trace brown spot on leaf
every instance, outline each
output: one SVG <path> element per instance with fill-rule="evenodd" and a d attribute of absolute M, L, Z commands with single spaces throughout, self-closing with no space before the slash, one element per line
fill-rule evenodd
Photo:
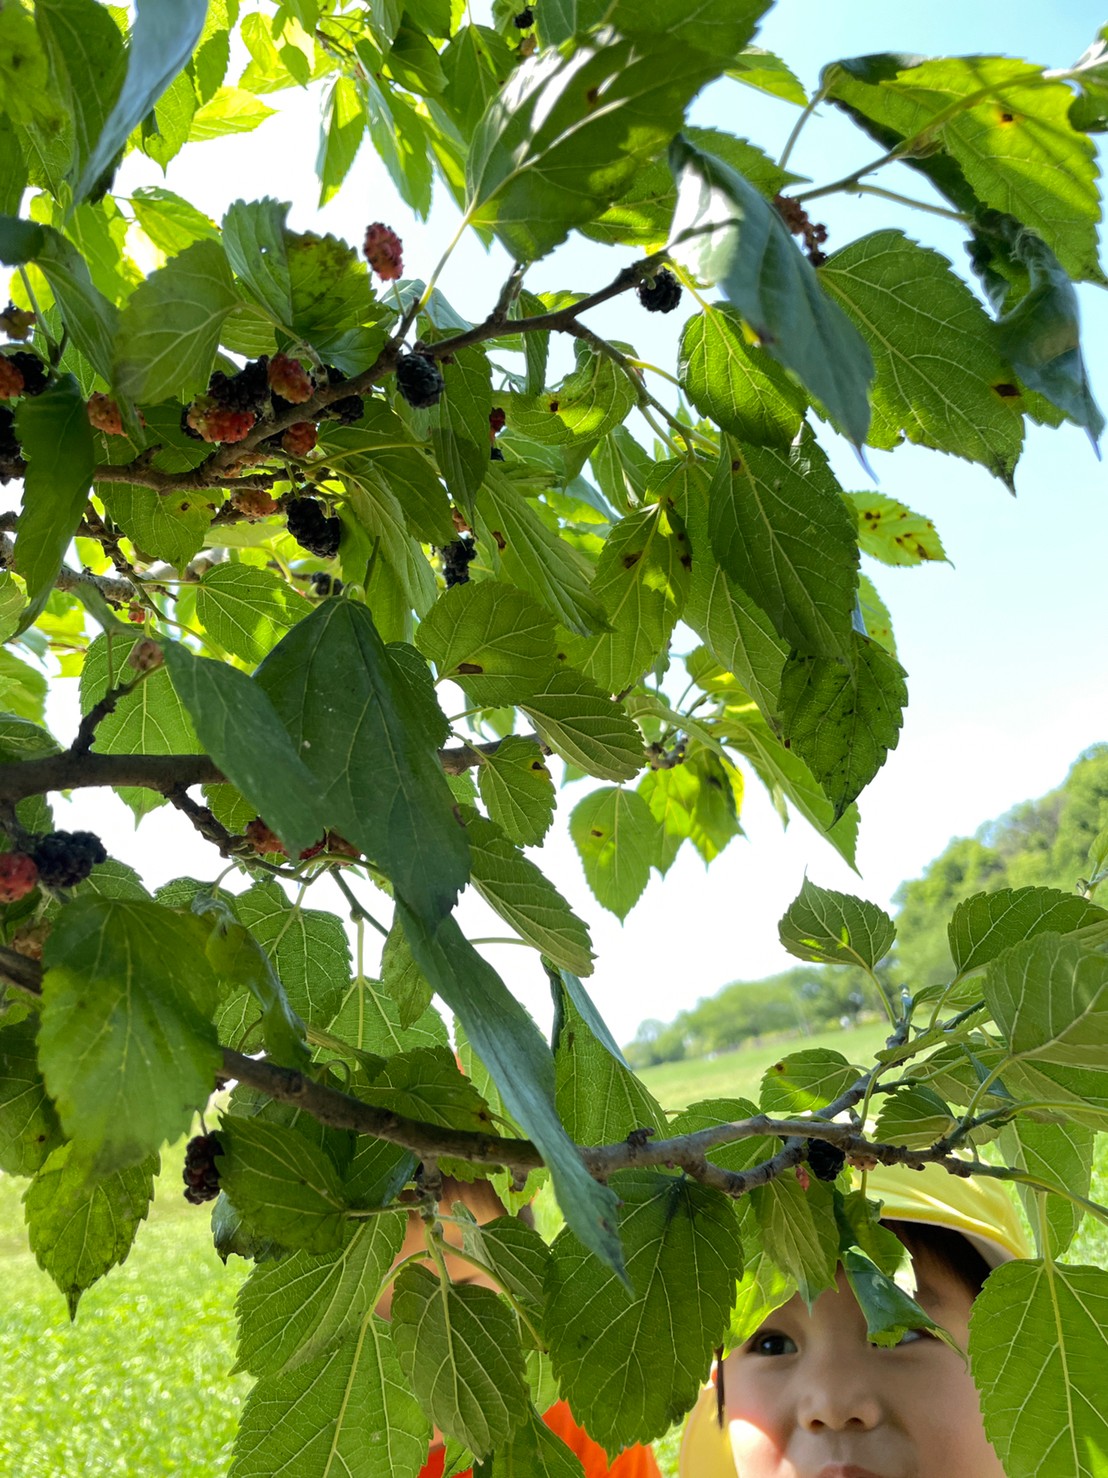
<path fill-rule="evenodd" d="M 743 464 L 741 460 L 737 458 L 732 460 L 731 465 L 731 471 L 734 473 L 740 473 L 743 469 Z"/>
<path fill-rule="evenodd" d="M 589 831 L 591 835 L 598 838 L 604 838 L 605 832 L 601 829 L 593 828 Z"/>
<path fill-rule="evenodd" d="M 1008 125 L 1015 122 L 1015 117 L 1011 112 L 1005 111 L 1001 111 L 999 114 L 999 121 L 1001 124 Z"/>
<path fill-rule="evenodd" d="M 633 551 L 622 556 L 622 563 L 625 569 L 631 569 L 642 557 L 643 551 Z"/>
<path fill-rule="evenodd" d="M 1015 398 L 1019 397 L 1020 391 L 1016 385 L 1006 382 L 1002 382 L 992 387 L 997 395 L 1002 399 Z"/>
<path fill-rule="evenodd" d="M 543 761 L 537 760 L 532 762 L 531 769 L 538 772 L 546 773 L 546 767 Z"/>
<path fill-rule="evenodd" d="M 506 548 L 507 541 L 500 530 L 492 530 L 492 535 L 497 545 L 498 549 L 502 551 Z"/>
<path fill-rule="evenodd" d="M 189 511 L 190 506 L 188 502 L 184 502 L 179 505 L 179 511 L 182 513 Z"/>
<path fill-rule="evenodd" d="M 479 664 L 467 662 L 462 662 L 457 665 L 457 671 L 461 674 L 468 675 L 483 674 L 484 668 Z"/>
<path fill-rule="evenodd" d="M 551 413 L 557 413 L 560 403 L 556 398 L 549 403 L 549 409 Z"/>
<path fill-rule="evenodd" d="M 680 555 L 679 563 L 687 570 L 692 568 L 693 561 L 691 555 L 687 553 Z"/>
<path fill-rule="evenodd" d="M 595 107 L 599 99 L 599 87 L 592 87 L 586 93 L 586 101 L 590 109 Z"/>

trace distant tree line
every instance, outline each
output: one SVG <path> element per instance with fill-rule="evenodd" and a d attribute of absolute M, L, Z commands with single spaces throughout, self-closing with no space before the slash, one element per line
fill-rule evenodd
<path fill-rule="evenodd" d="M 897 991 L 901 982 L 917 987 L 950 978 L 952 967 L 946 924 L 956 903 L 977 893 L 1029 886 L 1054 887 L 1069 893 L 1082 887 L 1092 844 L 1108 824 L 1108 743 L 1099 743 L 1080 754 L 1061 786 L 1040 798 L 1020 803 L 1000 818 L 985 823 L 973 837 L 955 838 L 918 878 L 901 883 L 895 893 L 897 942 L 880 978 L 888 990 Z M 771 1035 L 805 1035 L 832 1027 L 875 1007 L 872 984 L 856 968 L 810 964 L 799 966 L 762 980 L 732 982 L 667 1023 L 646 1019 L 624 1053 L 636 1070 L 661 1062 L 695 1058 L 732 1049 L 748 1040 Z"/>

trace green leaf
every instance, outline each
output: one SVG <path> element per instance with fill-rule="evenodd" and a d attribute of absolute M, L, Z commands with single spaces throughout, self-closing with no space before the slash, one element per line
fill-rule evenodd
<path fill-rule="evenodd" d="M 26 584 L 29 602 L 21 615 L 18 630 L 26 630 L 42 612 L 57 577 L 67 548 L 81 518 L 90 491 L 95 460 L 91 428 L 79 386 L 72 375 L 66 375 L 35 397 L 23 397 L 16 412 L 15 430 L 27 463 L 19 531 L 16 543 L 16 566 Z"/>
<path fill-rule="evenodd" d="M 111 518 L 143 553 L 155 559 L 163 559 L 181 571 L 208 541 L 212 522 L 213 506 L 202 496 L 186 493 L 169 494 L 135 484 L 99 482 L 94 488 Z"/>
<path fill-rule="evenodd" d="M 780 1269 L 762 1248 L 753 1253 L 745 1236 L 746 1264 L 744 1273 L 737 1285 L 725 1347 L 729 1351 L 740 1347 L 759 1329 L 769 1314 L 787 1302 L 796 1291 L 796 1282 Z"/>
<path fill-rule="evenodd" d="M 481 346 L 456 350 L 442 369 L 445 385 L 442 397 L 429 416 L 431 439 L 441 475 L 452 498 L 466 513 L 472 513 L 475 497 L 489 467 L 489 449 L 488 419 L 491 406 L 491 374 L 487 353 Z"/>
<path fill-rule="evenodd" d="M 65 1143 L 54 1149 L 27 1189 L 24 1200 L 30 1246 L 38 1262 L 66 1297 L 70 1318 L 74 1319 L 82 1293 L 113 1267 L 126 1260 L 139 1225 L 146 1217 L 154 1194 L 154 1177 L 160 1165 L 156 1154 L 131 1167 L 115 1170 L 99 1178 L 90 1178 L 89 1167 L 74 1143 Z"/>
<path fill-rule="evenodd" d="M 585 1478 L 582 1463 L 567 1446 L 540 1418 L 536 1410 L 529 1408 L 525 1420 L 497 1450 L 492 1459 L 491 1478 Z"/>
<path fill-rule="evenodd" d="M 208 9 L 207 0 L 141 0 L 131 27 L 126 78 L 74 189 L 74 199 L 80 201 L 89 195 L 115 155 L 122 149 L 127 139 L 187 63 L 202 33 Z"/>
<path fill-rule="evenodd" d="M 637 788 L 669 841 L 664 847 L 663 860 L 665 865 L 659 868 L 663 875 L 681 842 L 688 838 L 706 863 L 710 863 L 741 830 L 738 819 L 743 789 L 742 776 L 734 767 L 709 750 L 697 748 L 680 764 L 645 772 Z"/>
<path fill-rule="evenodd" d="M 379 982 L 362 977 L 355 977 L 328 1029 L 356 1049 L 384 1057 L 419 1047 L 448 1044 L 446 1025 L 432 1007 L 406 1026 L 402 1024 L 397 1005 Z"/>
<path fill-rule="evenodd" d="M 879 1348 L 893 1348 L 908 1329 L 934 1331 L 937 1327 L 920 1306 L 867 1256 L 856 1248 L 845 1248 L 841 1255 L 842 1265 L 851 1291 L 866 1320 L 868 1341 Z"/>
<path fill-rule="evenodd" d="M 1108 1450 L 1108 1427 L 1103 1408 L 1103 1369 L 1108 1346 L 1108 1270 L 1015 1260 L 993 1271 L 975 1302 L 971 1319 L 969 1349 L 987 1434 L 1009 1478 L 1096 1478 L 1102 1468 L 1101 1455 Z"/>
<path fill-rule="evenodd" d="M 513 705 L 529 698 L 552 672 L 555 656 L 555 634 L 549 615 L 520 590 L 492 581 L 470 582 L 445 590 L 417 630 L 416 641 L 420 651 L 435 664 L 440 682 L 447 678 L 458 683 L 473 703 L 483 706 Z"/>
<path fill-rule="evenodd" d="M 552 823 L 555 804 L 553 781 L 538 744 L 520 736 L 509 735 L 502 739 L 493 751 L 485 754 L 477 773 L 480 795 L 490 817 L 511 840 L 522 846 L 539 846 Z"/>
<path fill-rule="evenodd" d="M 926 1148 L 949 1133 L 956 1124 L 956 1117 L 943 1099 L 931 1088 L 921 1084 L 900 1088 L 883 1099 L 874 1130 L 875 1137 L 882 1142 L 906 1145 L 911 1148 Z"/>
<path fill-rule="evenodd" d="M 170 190 L 155 186 L 143 186 L 136 189 L 130 197 L 131 207 L 141 228 L 155 245 L 169 256 L 175 255 L 196 240 L 218 238 L 219 232 L 211 219 L 195 206 Z M 225 246 L 230 254 L 230 245 L 225 236 Z"/>
<path fill-rule="evenodd" d="M 767 1186 L 755 1188 L 750 1194 L 765 1248 L 776 1265 L 795 1282 L 798 1290 L 809 1306 L 824 1289 L 833 1286 L 839 1254 L 837 1229 L 831 1211 L 831 1187 L 814 1179 L 806 1191 L 795 1176 L 784 1174 Z M 760 1158 L 769 1158 L 764 1151 Z"/>
<path fill-rule="evenodd" d="M 64 76 L 69 84 L 66 104 L 72 109 L 74 155 L 70 168 L 71 176 L 80 177 L 98 142 L 107 119 L 117 99 L 123 81 L 127 60 L 120 31 L 108 10 L 90 0 L 46 0 L 35 8 L 36 23 L 58 82 Z"/>
<path fill-rule="evenodd" d="M 251 297 L 280 325 L 289 326 L 292 318 L 292 292 L 286 243 L 285 221 L 290 206 L 268 197 L 253 202 L 235 201 L 224 214 L 222 222 L 222 238 L 228 262 Z"/>
<path fill-rule="evenodd" d="M 320 443 L 330 466 L 345 480 L 348 490 L 352 482 L 374 497 L 391 491 L 402 506 L 404 524 L 416 538 L 443 545 L 456 537 L 449 501 L 423 449 L 404 422 L 381 401 L 367 399 L 362 419 L 350 427 L 323 427 Z M 385 547 L 381 553 L 392 553 Z"/>
<path fill-rule="evenodd" d="M 432 134 L 428 123 L 402 93 L 394 89 L 384 91 L 371 72 L 363 81 L 370 142 L 378 157 L 382 160 L 399 195 L 419 219 L 426 220 L 430 208 L 432 180 Z M 364 42 L 356 44 L 355 49 L 364 63 L 374 68 L 379 65 L 376 54 Z"/>
<path fill-rule="evenodd" d="M 239 1329 L 236 1368 L 258 1377 L 276 1376 L 299 1367 L 356 1333 L 379 1299 L 380 1286 L 403 1242 L 406 1218 L 402 1212 L 374 1217 L 361 1223 L 348 1243 L 340 1251 L 319 1256 L 300 1251 L 278 1262 L 258 1264 L 237 1293 L 236 1308 Z"/>
<path fill-rule="evenodd" d="M 544 744 L 567 760 L 599 778 L 621 780 L 633 778 L 643 766 L 644 759 L 641 735 L 620 705 L 611 701 L 591 680 L 570 668 L 563 667 L 553 673 L 542 687 L 520 706 L 532 720 Z"/>
<path fill-rule="evenodd" d="M 887 914 L 876 905 L 846 894 L 820 888 L 805 878 L 801 891 L 780 921 L 779 936 L 784 947 L 797 958 L 820 963 L 858 965 L 871 972 L 893 945 L 896 933 L 895 926 Z"/>
<path fill-rule="evenodd" d="M 320 145 L 316 161 L 316 172 L 320 180 L 319 208 L 326 205 L 336 194 L 349 173 L 359 150 L 366 131 L 366 115 L 354 80 L 341 74 L 334 81 L 326 94 L 322 113 Z"/>
<path fill-rule="evenodd" d="M 586 561 L 560 537 L 549 529 L 527 499 L 513 487 L 508 478 L 493 469 L 477 496 L 477 509 L 497 546 L 502 572 L 509 581 L 541 603 L 568 630 L 582 636 L 602 628 L 605 622 L 604 610 L 590 586 L 590 568 Z"/>
<path fill-rule="evenodd" d="M 777 632 L 801 652 L 832 658 L 849 652 L 858 556 L 854 528 L 825 455 L 807 429 L 799 443 L 786 450 L 733 443 L 725 437 L 709 494 L 709 528 L 712 547 L 723 569 L 774 622 Z"/>
<path fill-rule="evenodd" d="M 726 673 L 732 674 L 756 702 L 763 715 L 776 717 L 782 667 L 789 653 L 789 646 L 779 635 L 765 611 L 741 589 L 711 557 L 694 543 L 694 563 L 689 595 L 683 619 L 705 643 L 707 648 Z"/>
<path fill-rule="evenodd" d="M 808 98 L 803 86 L 785 62 L 775 54 L 756 46 L 747 46 L 729 69 L 728 75 L 749 86 L 802 108 L 807 104 Z"/>
<path fill-rule="evenodd" d="M 271 1238 L 283 1247 L 324 1254 L 339 1249 L 351 1224 L 346 1216 L 347 1204 L 339 1174 L 330 1156 L 294 1129 L 256 1117 L 247 1118 L 226 1114 L 221 1117 L 218 1135 L 223 1148 L 218 1160 L 221 1188 L 255 1235 Z"/>
<path fill-rule="evenodd" d="M 1012 946 L 1046 932 L 1064 934 L 1104 920 L 1108 914 L 1103 908 L 1077 895 L 1052 888 L 1027 887 L 978 894 L 958 904 L 947 927 L 948 940 L 958 976 L 963 976 L 987 964 Z"/>
<path fill-rule="evenodd" d="M 488 1108 L 473 1082 L 460 1071 L 450 1047 L 434 1046 L 391 1056 L 370 1086 L 359 1089 L 359 1096 L 366 1102 L 427 1123 L 476 1133 L 491 1131 L 492 1123 Z"/>
<path fill-rule="evenodd" d="M 474 814 L 465 824 L 471 852 L 471 882 L 479 894 L 499 916 L 525 940 L 553 962 L 580 975 L 592 974 L 593 956 L 588 928 L 573 912 L 568 903 L 543 873 L 502 833 L 496 823 Z"/>
<path fill-rule="evenodd" d="M 46 1084 L 66 1131 L 98 1174 L 135 1164 L 188 1129 L 193 1114 L 206 1105 L 222 1061 L 210 1017 L 215 1004 L 216 982 L 203 956 L 207 930 L 199 920 L 150 903 L 111 900 L 90 895 L 61 908 L 46 946 L 39 1058 Z"/>
<path fill-rule="evenodd" d="M 544 1279 L 550 1256 L 550 1249 L 535 1228 L 510 1214 L 482 1224 L 467 1220 L 463 1228 L 463 1246 L 465 1251 L 479 1257 L 494 1274 L 499 1284 L 528 1308 L 540 1314 L 544 1303 Z"/>
<path fill-rule="evenodd" d="M 577 1419 L 609 1450 L 661 1435 L 691 1408 L 708 1373 L 712 1352 L 725 1332 L 735 1282 L 742 1270 L 742 1250 L 735 1211 L 725 1197 L 690 1180 L 647 1170 L 624 1170 L 610 1178 L 621 1199 L 620 1225 L 632 1295 L 580 1245 L 567 1227 L 554 1242 L 547 1282 L 546 1332 L 556 1375 Z"/>
<path fill-rule="evenodd" d="M 267 106 L 250 92 L 236 87 L 220 87 L 210 99 L 197 109 L 193 116 L 188 136 L 189 142 L 199 142 L 252 131 L 277 111 Z"/>
<path fill-rule="evenodd" d="M 576 368 L 553 387 L 532 394 L 512 393 L 507 409 L 512 430 L 545 445 L 590 448 L 624 421 L 635 403 L 635 394 L 629 378 L 612 360 L 577 339 L 574 345 Z"/>
<path fill-rule="evenodd" d="M 813 268 L 797 247 L 778 213 L 741 174 L 711 154 L 697 150 L 679 135 L 670 147 L 670 161 L 679 189 L 671 236 L 675 258 L 706 285 L 720 284 L 727 298 L 751 326 L 766 352 L 794 374 L 856 446 L 865 441 L 869 423 L 868 387 L 874 372 L 869 348 L 841 309 L 823 291 Z"/>
<path fill-rule="evenodd" d="M 383 868 L 406 903 L 430 921 L 447 913 L 468 876 L 468 849 L 437 754 L 438 727 L 429 732 L 427 700 L 415 698 L 408 677 L 383 644 L 367 608 L 351 601 L 330 600 L 293 628 L 259 667 L 255 680 L 269 693 L 288 732 L 325 790 L 325 821 Z"/>
<path fill-rule="evenodd" d="M 499 93 L 514 67 L 515 59 L 505 40 L 494 30 L 486 26 L 468 24 L 461 26 L 440 56 L 445 85 L 441 100 L 463 139 L 468 142 L 487 107 Z"/>
<path fill-rule="evenodd" d="M 570 833 L 579 854 L 588 884 L 599 902 L 623 920 L 638 900 L 647 885 L 659 828 L 646 803 L 637 792 L 609 786 L 594 790 L 579 802 L 570 815 Z"/>
<path fill-rule="evenodd" d="M 349 375 L 369 366 L 385 338 L 382 328 L 371 327 L 382 313 L 375 300 L 367 268 L 353 248 L 333 236 L 286 233 L 286 248 L 291 286 L 292 318 L 288 327 Z M 352 330 L 351 323 L 361 326 Z"/>
<path fill-rule="evenodd" d="M 794 655 L 785 663 L 781 692 L 781 718 L 786 740 L 805 761 L 833 805 L 836 822 L 882 766 L 889 750 L 896 747 L 907 697 L 905 673 L 896 660 L 875 643 L 855 631 L 853 635 L 853 661 L 832 657 Z"/>
<path fill-rule="evenodd" d="M 591 590 L 603 605 L 610 630 L 598 636 L 571 642 L 569 652 L 574 665 L 606 692 L 619 693 L 638 682 L 664 654 L 686 599 L 691 561 L 685 532 L 672 524 L 666 508 L 659 504 L 623 518 L 611 529 L 600 554 Z"/>
<path fill-rule="evenodd" d="M 343 924 L 333 913 L 293 906 L 277 883 L 271 880 L 255 885 L 234 899 L 234 910 L 242 924 L 271 961 L 292 1008 L 315 1025 L 330 1024 L 350 980 L 350 950 Z"/>
<path fill-rule="evenodd" d="M 197 613 L 205 629 L 219 645 L 251 664 L 259 663 L 288 629 L 309 613 L 312 607 L 289 583 L 269 570 L 243 564 L 217 564 L 202 576 L 197 597 Z"/>
<path fill-rule="evenodd" d="M 337 1463 L 347 1478 L 417 1478 L 426 1459 L 431 1430 L 403 1375 L 394 1348 L 393 1331 L 387 1321 L 368 1314 L 349 1336 L 315 1358 L 279 1375 L 262 1377 L 248 1396 L 235 1442 L 231 1478 L 270 1478 L 283 1468 L 302 1478 L 334 1478 Z"/>
<path fill-rule="evenodd" d="M 408 1028 L 421 1017 L 431 1003 L 432 989 L 416 963 L 402 929 L 395 921 L 385 941 L 381 964 L 381 985 L 395 1006 L 401 1028 Z"/>
<path fill-rule="evenodd" d="M 922 170 L 960 209 L 973 215 L 981 205 L 1009 214 L 1041 236 L 1073 277 L 1104 281 L 1097 261 L 1096 224 L 1100 215 L 1092 141 L 1073 127 L 1068 114 L 1075 96 L 1064 80 L 1047 81 L 1041 67 L 998 55 L 924 60 L 914 57 L 876 56 L 835 63 L 824 71 L 821 82 L 825 96 L 871 123 L 887 148 L 909 139 L 920 146 L 902 150 L 907 163 Z M 944 152 L 938 156 L 948 168 L 935 169 L 936 145 Z"/>
<path fill-rule="evenodd" d="M 904 439 L 981 463 L 1010 486 L 1023 441 L 1022 415 L 1010 396 L 1010 376 L 995 327 L 976 298 L 942 255 L 913 241 L 898 230 L 873 232 L 832 255 L 818 273 L 823 287 L 839 303 L 869 345 L 876 367 L 868 443 L 889 450 Z"/>
<path fill-rule="evenodd" d="M 121 393 L 142 402 L 172 399 L 187 401 L 207 387 L 224 319 L 240 303 L 222 245 L 214 240 L 200 240 L 189 246 L 138 285 L 122 311 L 118 331 L 114 383 Z"/>
<path fill-rule="evenodd" d="M 0 682 L 6 711 L 28 721 L 40 723 L 44 722 L 48 685 L 45 674 L 16 657 L 12 651 L 0 648 Z"/>
<path fill-rule="evenodd" d="M 308 1056 L 302 1021 L 292 1008 L 276 970 L 260 944 L 232 915 L 229 907 L 220 898 L 200 893 L 192 900 L 193 911 L 212 920 L 212 929 L 204 950 L 208 961 L 219 980 L 248 990 L 262 1010 L 262 1036 L 270 1059 L 288 1066 L 304 1065 Z"/>
<path fill-rule="evenodd" d="M 453 916 L 445 918 L 433 932 L 399 902 L 400 918 L 418 963 L 435 990 L 460 1019 L 468 1041 L 491 1074 L 509 1115 L 518 1123 L 522 1132 L 536 1143 L 552 1175 L 557 1199 L 569 1225 L 606 1265 L 622 1273 L 622 1258 L 614 1227 L 612 1193 L 591 1178 L 560 1121 L 554 1105 L 554 1064 L 548 1047 L 530 1017 L 494 971 L 464 938 Z"/>
<path fill-rule="evenodd" d="M 235 785 L 253 804 L 293 857 L 312 845 L 326 829 L 324 797 L 311 772 L 305 766 L 262 687 L 234 667 L 196 656 L 178 642 L 163 643 L 164 661 L 174 688 L 195 726 L 201 742 L 231 784 Z"/>
<path fill-rule="evenodd" d="M 678 369 L 682 385 L 695 407 L 727 433 L 756 445 L 789 445 L 800 429 L 808 403 L 803 392 L 769 356 L 765 349 L 748 344 L 739 312 L 726 306 L 709 308 L 689 318 L 682 333 Z"/>
<path fill-rule="evenodd" d="M 730 59 L 750 41 L 760 18 L 770 6 L 770 0 L 708 0 L 691 7 L 685 0 L 658 0 L 647 8 L 631 0 L 615 0 L 604 19 L 621 34 L 648 43 L 668 45 L 675 42 L 695 48 L 713 58 Z"/>
<path fill-rule="evenodd" d="M 502 1443 L 526 1415 L 527 1401 L 517 1323 L 511 1310 L 492 1290 L 471 1284 L 442 1286 L 436 1275 L 420 1265 L 407 1268 L 396 1280 L 392 1308 L 393 1332 L 401 1368 L 421 1406 L 441 1431 L 462 1441 L 479 1456 Z"/>
<path fill-rule="evenodd" d="M 862 551 L 888 565 L 898 566 L 919 564 L 926 561 L 946 561 L 946 555 L 934 524 L 902 503 L 883 494 L 875 491 L 844 493 L 844 497 L 857 518 L 859 545 Z"/>
<path fill-rule="evenodd" d="M 0 1170 L 9 1175 L 29 1176 L 37 1172 L 62 1139 L 60 1126 L 54 1106 L 47 1094 L 37 1060 L 35 1019 L 28 1019 L 0 1027 Z"/>
<path fill-rule="evenodd" d="M 570 992 L 560 980 L 555 987 L 555 1011 L 554 1048 L 557 1110 L 569 1134 L 577 1144 L 602 1145 L 625 1139 L 634 1131 L 648 1129 L 661 1138 L 668 1135 L 667 1120 L 656 1100 L 624 1062 L 592 1028 Z"/>
<path fill-rule="evenodd" d="M 760 1098 L 760 1105 L 763 1112 L 772 1116 L 788 1117 L 821 1109 L 836 1099 L 862 1077 L 862 1069 L 855 1067 L 839 1052 L 829 1049 L 806 1049 L 787 1055 L 767 1069 L 763 1076 Z"/>
<path fill-rule="evenodd" d="M 1087 1198 L 1089 1194 L 1096 1140 L 1092 1129 L 1080 1124 L 1037 1122 L 1022 1114 L 1001 1130 L 999 1144 L 1005 1163 L 1021 1167 L 1045 1183 Z M 1024 1209 L 1035 1234 L 1040 1255 L 1064 1256 L 1083 1219 L 1083 1209 L 1062 1195 L 1045 1196 L 1031 1187 L 1017 1183 Z M 1038 1202 L 1042 1200 L 1049 1245 L 1042 1247 L 1043 1228 L 1038 1217 Z"/>
<path fill-rule="evenodd" d="M 1015 946 L 991 962 L 984 979 L 983 993 L 993 1018 L 1004 1035 L 1009 1057 L 1086 1068 L 1098 1075 L 1108 1072 L 1103 1046 L 1108 1030 L 1108 961 L 1055 934 L 1043 934 Z"/>
<path fill-rule="evenodd" d="M 467 160 L 467 215 L 473 225 L 493 230 L 514 260 L 536 260 L 563 240 L 571 229 L 620 196 L 640 168 L 657 156 L 680 126 L 686 104 L 720 69 L 720 62 L 672 41 L 663 49 L 639 51 L 631 41 L 612 39 L 599 49 L 583 44 L 568 59 L 548 50 L 525 61 L 488 108 L 474 134 Z"/>

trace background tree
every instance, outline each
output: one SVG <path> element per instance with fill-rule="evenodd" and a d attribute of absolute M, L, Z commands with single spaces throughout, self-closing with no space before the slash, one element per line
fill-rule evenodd
<path fill-rule="evenodd" d="M 189 1147 L 188 1192 L 214 1202 L 215 1246 L 257 1262 L 241 1302 L 241 1365 L 257 1377 L 236 1448 L 236 1478 L 280 1468 L 416 1473 L 432 1422 L 496 1471 L 574 1471 L 534 1415 L 556 1387 L 608 1448 L 657 1435 L 689 1408 L 714 1349 L 797 1288 L 813 1296 L 852 1244 L 874 1262 L 861 1297 L 882 1338 L 926 1319 L 895 1292 L 872 1206 L 837 1170 L 877 1158 L 1012 1178 L 1031 1196 L 1041 1256 L 990 1278 L 975 1335 L 987 1424 L 1010 1475 L 1093 1472 L 1107 1441 L 1095 1399 L 1108 1273 L 1060 1263 L 1086 1201 L 1093 1134 L 1106 1127 L 1103 842 L 1095 839 L 1083 894 L 1002 890 L 959 903 L 950 926 L 954 977 L 905 993 L 878 1062 L 786 1060 L 762 1103 L 705 1102 L 670 1120 L 633 1077 L 580 981 L 593 964 L 588 930 L 529 856 L 555 816 L 551 755 L 598 781 L 568 822 L 596 900 L 620 916 L 687 842 L 709 862 L 737 829 L 738 759 L 852 859 L 859 795 L 896 742 L 907 690 L 888 620 L 859 556 L 913 564 L 943 556 L 930 523 L 883 494 L 843 492 L 815 425 L 863 450 L 911 441 L 973 461 L 1010 486 L 1028 418 L 1102 432 L 1079 348 L 1073 281 L 1104 282 L 1095 251 L 1100 207 L 1091 134 L 1106 127 L 1106 35 L 1065 72 L 998 58 L 865 57 L 829 64 L 811 100 L 781 60 L 750 46 L 766 3 L 551 3 L 479 23 L 443 0 L 372 6 L 300 0 L 243 14 L 224 0 L 146 0 L 133 17 L 92 0 L 6 0 L 0 10 L 0 259 L 14 268 L 0 375 L 0 477 L 23 484 L 0 579 L 8 716 L 0 720 L 4 1013 L 0 1034 L 0 1167 L 25 1177 L 30 1245 L 70 1302 L 125 1256 L 148 1204 L 159 1149 L 186 1130 L 218 1082 L 237 1084 L 217 1130 Z M 324 197 L 339 188 L 365 134 L 416 214 L 426 213 L 433 177 L 458 201 L 462 226 L 506 247 L 515 267 L 460 305 L 404 274 L 396 223 L 369 222 L 360 247 L 289 227 L 286 204 L 238 199 L 217 224 L 167 189 L 113 195 L 114 171 L 128 148 L 165 163 L 185 144 L 258 122 L 256 95 L 287 78 L 327 84 L 319 170 Z M 503 1292 L 446 1287 L 416 1264 L 397 1277 L 391 1326 L 372 1313 L 411 1203 L 427 1211 L 427 1263 L 443 1270 L 433 1210 L 440 1169 L 490 1175 L 510 1200 L 548 1175 L 566 1224 L 551 1246 L 513 1225 L 473 1234 L 468 1253 Z M 721 75 L 800 104 L 794 139 L 821 102 L 844 111 L 875 143 L 868 167 L 808 188 L 748 140 L 686 125 L 689 102 Z M 181 878 L 151 894 L 102 837 L 53 829 L 50 792 L 113 785 L 137 817 L 168 800 L 226 863 L 213 881 Z M 794 955 L 875 974 L 895 935 L 880 908 L 807 883 L 780 927 Z M 828 254 L 815 200 L 866 191 L 958 222 L 987 306 L 939 253 L 890 224 Z M 467 884 L 546 962 L 558 1015 L 550 1044 L 458 925 L 453 906 Z M 687 309 L 675 377 L 590 327 L 590 310 L 621 296 L 655 314 Z M 536 294 L 526 274 L 576 230 L 627 250 L 612 280 Z M 41 654 L 80 674 L 82 720 L 66 747 L 43 724 Z M 666 1308 L 671 1338 L 644 1378 L 627 1333 Z M 357 927 L 352 963 L 342 922 L 309 891 L 331 879 Z M 941 205 L 873 183 L 902 161 Z M 379 981 L 365 967 L 365 931 L 385 937 Z M 1035 1360 L 991 1360 L 1019 1328 Z M 670 649 L 679 620 L 699 643 L 681 660 Z M 232 40 L 251 60 L 227 86 Z M 463 694 L 450 720 L 435 689 Z M 976 1155 L 1000 1131 L 1001 1161 Z"/>

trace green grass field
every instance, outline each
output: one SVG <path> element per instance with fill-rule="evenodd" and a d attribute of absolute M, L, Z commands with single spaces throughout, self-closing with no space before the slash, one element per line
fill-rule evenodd
<path fill-rule="evenodd" d="M 227 1470 L 237 1415 L 251 1384 L 246 1376 L 229 1376 L 234 1360 L 234 1296 L 249 1269 L 236 1258 L 225 1268 L 212 1249 L 206 1209 L 187 1206 L 180 1192 L 181 1145 L 167 1152 L 154 1206 L 127 1261 L 84 1295 L 75 1324 L 70 1325 L 63 1298 L 27 1249 L 20 1201 L 25 1182 L 0 1176 L 0 1285 L 6 1292 L 0 1339 L 5 1399 L 0 1404 L 0 1471 L 24 1478 L 102 1478 L 221 1477 Z M 880 1022 L 850 1030 L 743 1049 L 710 1060 L 662 1065 L 643 1072 L 644 1080 L 667 1109 L 679 1109 L 692 1100 L 722 1096 L 756 1098 L 762 1073 L 781 1053 L 827 1046 L 863 1063 L 886 1035 Z M 1088 1219 L 1066 1260 L 1108 1266 L 1108 1227 Z M 1108 1134 L 1101 1136 L 1092 1195 L 1103 1204 L 1108 1198 Z M 664 1478 L 674 1478 L 679 1437 L 676 1431 L 656 1446 Z"/>

